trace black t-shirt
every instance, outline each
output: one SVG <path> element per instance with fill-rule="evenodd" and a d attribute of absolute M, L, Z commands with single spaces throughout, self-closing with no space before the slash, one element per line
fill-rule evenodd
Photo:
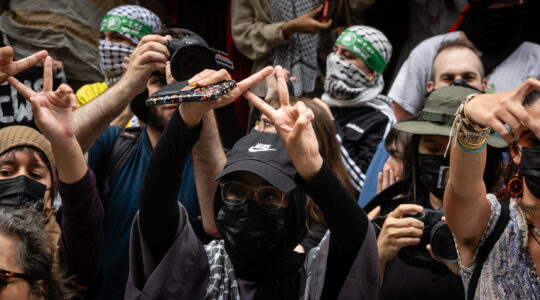
<path fill-rule="evenodd" d="M 430 270 L 409 265 L 404 262 L 397 257 L 387 262 L 383 284 L 381 288 L 381 299 L 385 300 L 396 299 L 402 300 L 411 299 L 417 300 L 422 299 L 465 299 L 465 294 L 463 285 L 460 276 L 449 273 L 445 273 L 445 275 L 441 276 L 434 274 Z"/>

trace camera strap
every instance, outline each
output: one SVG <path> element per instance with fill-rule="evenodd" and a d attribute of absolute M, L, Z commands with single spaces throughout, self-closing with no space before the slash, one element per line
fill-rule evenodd
<path fill-rule="evenodd" d="M 510 219 L 509 206 L 510 200 L 500 201 L 501 209 L 501 213 L 496 223 L 493 231 L 489 235 L 486 239 L 484 243 L 479 249 L 477 253 L 477 262 L 474 268 L 469 284 L 466 299 L 470 300 L 474 299 L 475 294 L 479 278 L 485 262 L 495 244 L 499 239 L 506 227 Z"/>

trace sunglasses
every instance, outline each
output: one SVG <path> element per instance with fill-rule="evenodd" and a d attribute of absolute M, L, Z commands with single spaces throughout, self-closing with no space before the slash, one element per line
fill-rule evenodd
<path fill-rule="evenodd" d="M 0 294 L 5 290 L 7 286 L 12 280 L 16 278 L 23 279 L 27 281 L 31 281 L 30 280 L 29 276 L 25 275 L 26 274 L 19 273 L 3 270 L 0 269 Z"/>
<path fill-rule="evenodd" d="M 540 141 L 532 131 L 528 130 L 521 133 L 518 139 L 518 145 L 522 146 L 523 147 L 539 147 L 540 145 Z"/>

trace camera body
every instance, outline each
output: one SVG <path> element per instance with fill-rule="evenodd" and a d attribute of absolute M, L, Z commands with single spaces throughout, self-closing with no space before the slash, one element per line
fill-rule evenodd
<path fill-rule="evenodd" d="M 166 45 L 171 55 L 169 59 L 171 63 L 171 72 L 176 81 L 184 81 L 189 79 L 205 69 L 212 69 L 217 70 L 223 68 L 227 69 L 229 71 L 233 70 L 233 63 L 226 57 L 228 57 L 227 53 L 209 47 L 205 41 L 195 36 L 187 35 L 181 38 L 169 40 Z"/>
<path fill-rule="evenodd" d="M 430 243 L 432 251 L 436 257 L 445 262 L 455 262 L 458 258 L 453 236 L 447 224 L 440 219 L 444 216 L 442 209 L 436 210 L 423 208 L 425 209 L 419 213 L 412 213 L 404 215 L 403 218 L 410 217 L 420 220 L 424 223 L 424 230 L 419 244 L 405 247 L 399 252 L 398 256 L 404 261 L 412 265 L 432 269 L 440 269 L 440 263 L 434 261 L 425 247 Z"/>

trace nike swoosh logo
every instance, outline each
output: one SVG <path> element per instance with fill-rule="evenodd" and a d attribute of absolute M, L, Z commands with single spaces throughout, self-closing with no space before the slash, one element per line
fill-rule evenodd
<path fill-rule="evenodd" d="M 277 151 L 277 149 L 273 149 L 269 148 L 267 149 L 263 149 L 252 146 L 247 150 L 250 152 L 260 152 L 273 151 Z"/>

